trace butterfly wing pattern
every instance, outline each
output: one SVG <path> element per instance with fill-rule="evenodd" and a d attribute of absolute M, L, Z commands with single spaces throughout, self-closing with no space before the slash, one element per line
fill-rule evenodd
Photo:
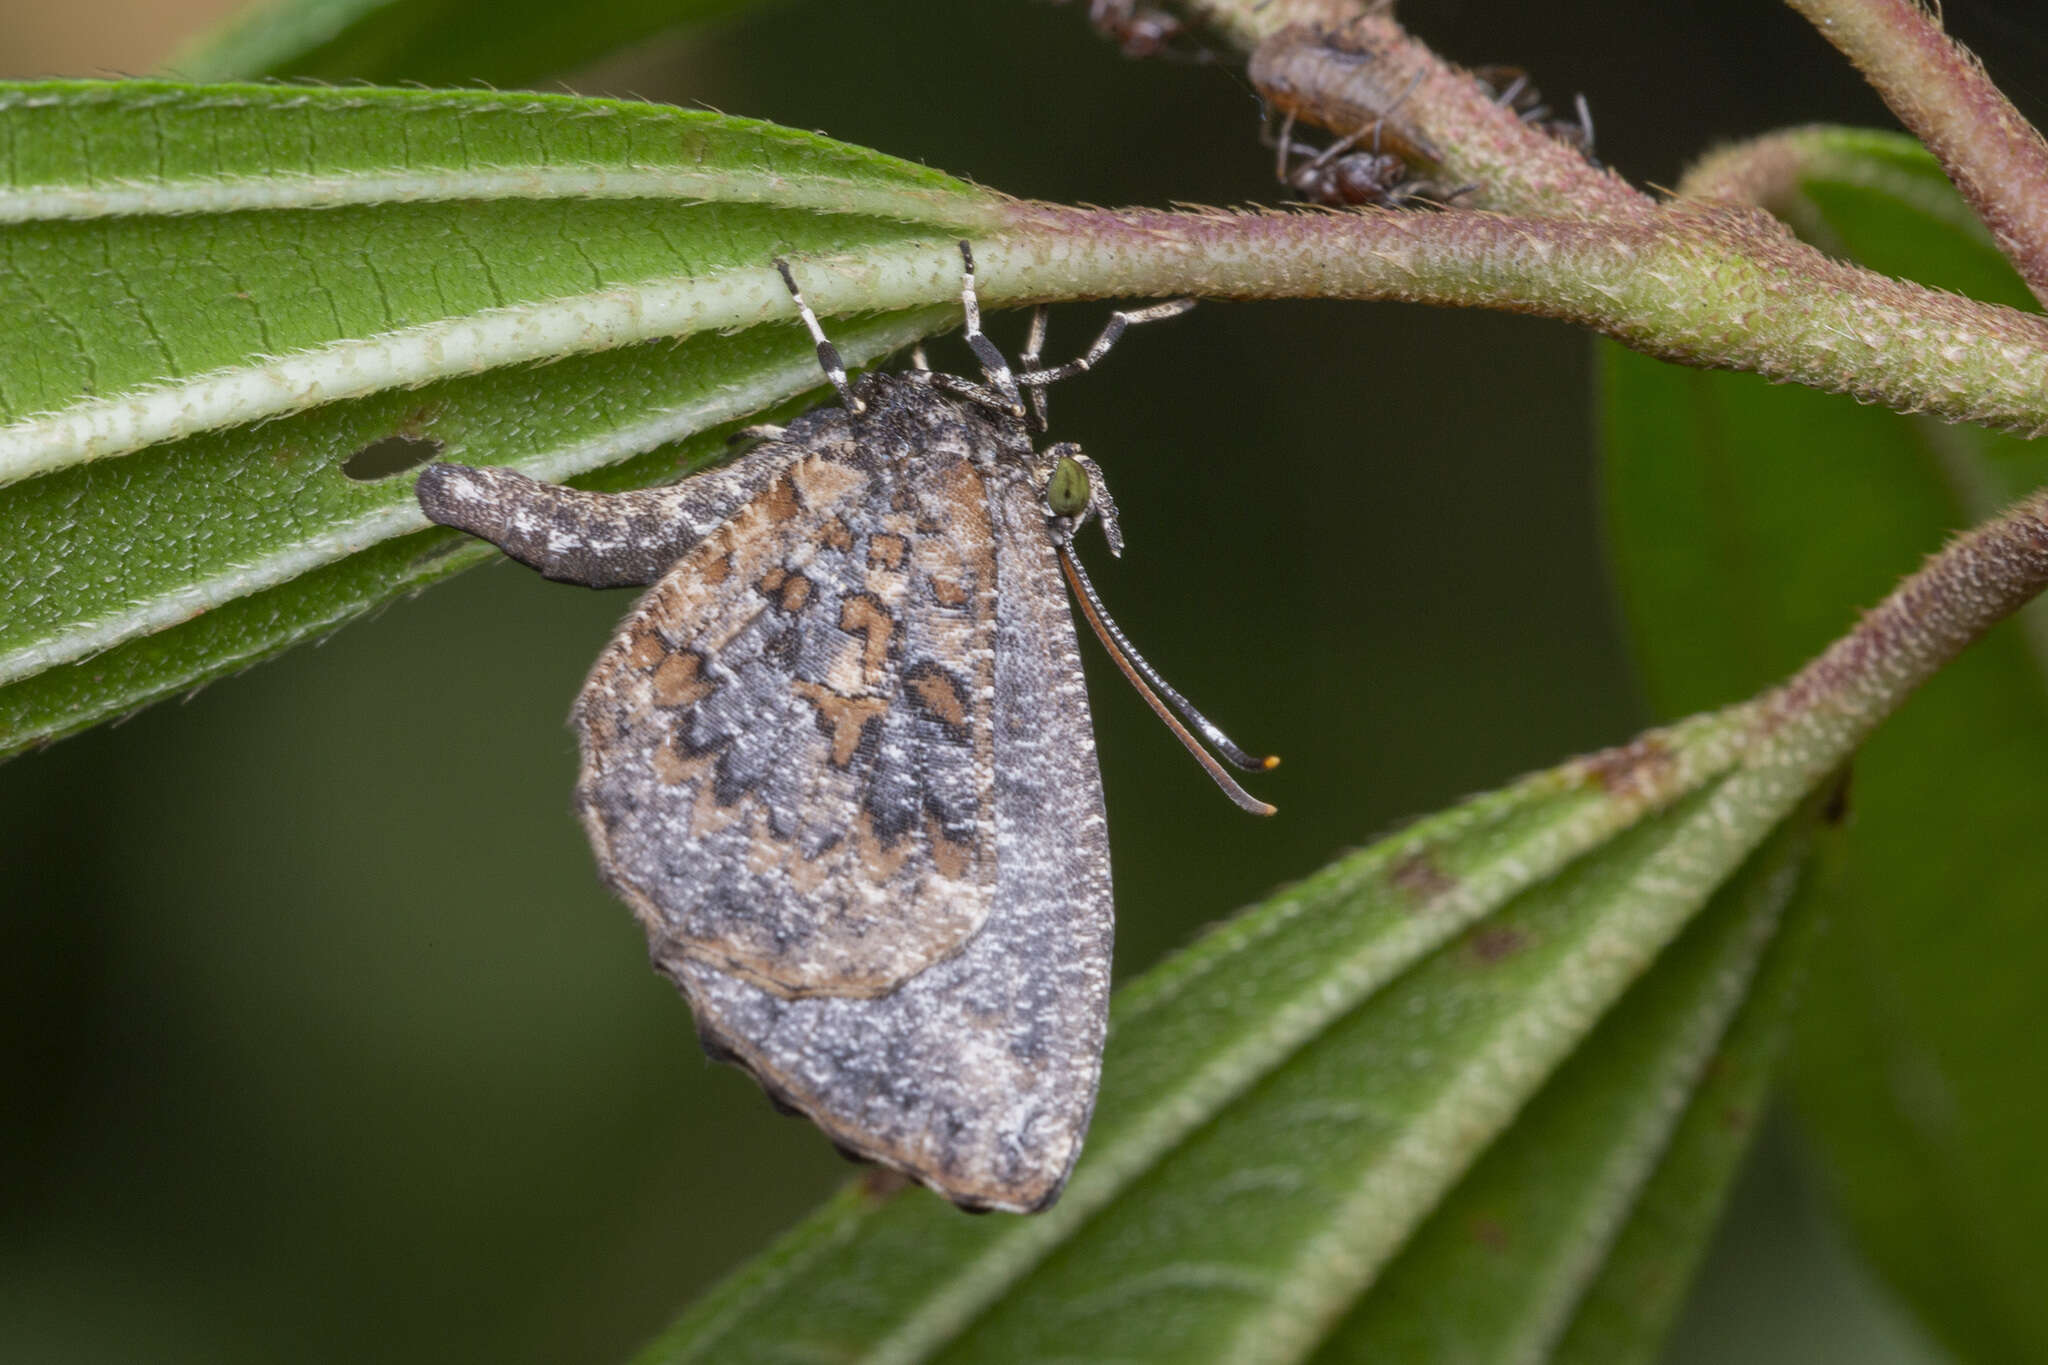
<path fill-rule="evenodd" d="M 595 586 L 651 585 L 600 656 L 573 709 L 583 755 L 576 800 L 603 876 L 646 928 L 652 961 L 686 993 L 707 1052 L 747 1068 L 779 1106 L 808 1116 L 848 1155 L 895 1168 L 970 1210 L 1040 1211 L 1060 1196 L 1094 1109 L 1107 1022 L 1112 931 L 1108 830 L 1066 583 L 1120 670 L 1225 793 L 1245 811 L 1271 815 L 1202 746 L 1246 772 L 1276 765 L 1237 746 L 1151 668 L 1107 614 L 1071 549 L 1076 529 L 1099 518 L 1112 552 L 1121 546 L 1115 507 L 1092 460 L 1070 442 L 1037 450 L 1048 384 L 1090 370 L 1129 325 L 1180 315 L 1190 299 L 1114 313 L 1083 357 L 1041 370 L 1045 310 L 1035 313 L 1019 374 L 980 330 L 972 249 L 962 241 L 962 305 L 981 380 L 925 370 L 849 378 L 785 262 L 775 262 L 841 404 L 813 409 L 726 467 L 667 488 L 604 496 L 540 483 L 514 471 L 436 463 L 418 477 L 418 500 L 429 519 L 479 535 L 550 578 Z"/>
<path fill-rule="evenodd" d="M 1019 423 L 905 376 L 869 375 L 852 387 L 862 414 L 819 408 L 726 468 L 670 489 L 606 497 L 537 483 L 510 471 L 434 465 L 420 476 L 419 499 L 431 518 L 488 538 L 549 576 L 598 585 L 655 581 L 600 656 L 573 710 L 584 752 L 577 802 L 605 879 L 643 922 L 654 963 L 687 994 L 708 1051 L 746 1067 L 779 1104 L 807 1115 L 846 1152 L 902 1171 L 968 1208 L 1031 1211 L 1052 1203 L 1073 1166 L 1094 1102 L 1107 1014 L 1112 916 L 1106 827 L 1087 702 L 1044 489 L 1049 467 Z"/>

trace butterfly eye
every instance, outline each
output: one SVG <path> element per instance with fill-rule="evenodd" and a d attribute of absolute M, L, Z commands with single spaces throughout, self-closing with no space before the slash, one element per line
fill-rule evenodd
<path fill-rule="evenodd" d="M 1046 495 L 1049 508 L 1058 517 L 1078 517 L 1088 508 L 1091 498 L 1091 488 L 1088 474 L 1078 462 L 1070 457 L 1061 457 L 1047 480 Z"/>

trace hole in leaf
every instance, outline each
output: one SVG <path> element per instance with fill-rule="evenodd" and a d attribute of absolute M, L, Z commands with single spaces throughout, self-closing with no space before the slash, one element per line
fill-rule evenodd
<path fill-rule="evenodd" d="M 400 434 L 384 437 L 372 442 L 351 454 L 341 465 L 341 471 L 348 478 L 358 481 L 376 481 L 394 476 L 430 462 L 443 450 L 443 443 L 434 439 Z"/>

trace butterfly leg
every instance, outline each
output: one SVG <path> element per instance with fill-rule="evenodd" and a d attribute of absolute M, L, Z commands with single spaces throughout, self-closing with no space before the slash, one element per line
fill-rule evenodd
<path fill-rule="evenodd" d="M 1033 308 L 1025 346 L 1020 356 L 1021 368 L 1027 372 L 1039 369 L 1047 334 L 1049 309 L 1042 303 Z M 1043 431 L 1048 428 L 1048 403 L 1044 385 L 1032 385 L 1029 390 L 1034 430 Z"/>
<path fill-rule="evenodd" d="M 962 239 L 959 246 L 963 262 L 962 301 L 965 318 L 964 338 L 981 364 L 986 385 L 1001 397 L 1017 416 L 1023 416 L 1024 409 L 1016 380 L 1002 351 L 981 331 L 979 306 L 975 280 L 975 265 L 970 243 Z"/>
<path fill-rule="evenodd" d="M 800 317 L 814 342 L 820 367 L 839 395 L 847 412 L 858 414 L 864 410 L 864 404 L 851 390 L 847 372 L 836 346 L 827 339 L 815 314 L 804 298 L 786 261 L 777 258 L 774 263 L 786 286 Z"/>
<path fill-rule="evenodd" d="M 1094 342 L 1083 356 L 1055 367 L 1030 371 L 1018 377 L 1017 382 L 1027 387 L 1040 387 L 1085 373 L 1102 360 L 1130 325 L 1165 319 L 1187 312 L 1195 306 L 1196 300 L 1183 298 L 1128 311 L 1120 310 L 1114 312 Z"/>

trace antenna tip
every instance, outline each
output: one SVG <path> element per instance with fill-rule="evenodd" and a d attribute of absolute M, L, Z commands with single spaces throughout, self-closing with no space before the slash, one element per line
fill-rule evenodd
<path fill-rule="evenodd" d="M 1269 771 L 1279 766 L 1281 762 L 1280 756 L 1275 755 L 1269 755 L 1264 757 L 1261 763 L 1262 769 Z"/>

